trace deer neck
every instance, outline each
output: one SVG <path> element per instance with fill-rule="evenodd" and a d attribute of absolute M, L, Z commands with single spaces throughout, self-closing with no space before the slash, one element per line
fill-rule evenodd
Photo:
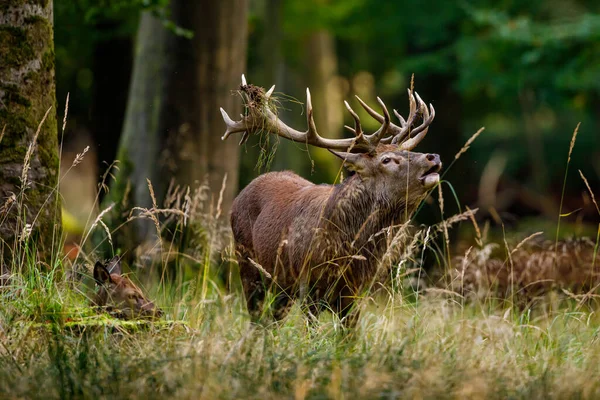
<path fill-rule="evenodd" d="M 374 235 L 391 226 L 406 221 L 409 216 L 411 210 L 407 210 L 404 201 L 393 202 L 378 194 L 375 180 L 364 180 L 357 175 L 353 175 L 340 184 L 336 185 L 333 192 L 329 198 L 324 213 L 324 219 L 329 224 L 328 230 L 335 232 L 345 241 L 354 242 L 354 245 L 363 245 L 368 241 L 372 240 Z"/>

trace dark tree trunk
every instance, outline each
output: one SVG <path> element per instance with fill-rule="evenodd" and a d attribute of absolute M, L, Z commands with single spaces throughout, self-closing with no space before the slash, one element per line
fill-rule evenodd
<path fill-rule="evenodd" d="M 3 0 L 0 4 L 0 250 L 4 273 L 13 265 L 18 265 L 24 243 L 20 238 L 27 225 L 31 225 L 30 243 L 34 243 L 40 260 L 49 263 L 60 241 L 60 206 L 56 189 L 59 165 L 54 72 L 53 21 L 53 1 L 25 0 Z M 36 137 L 37 128 L 48 110 L 48 114 Z M 32 150 L 28 156 L 28 147 L 33 144 Z"/>
<path fill-rule="evenodd" d="M 221 216 L 226 217 L 237 190 L 239 149 L 235 140 L 221 141 L 224 126 L 218 107 L 234 111 L 234 115 L 241 111 L 239 98 L 231 93 L 240 83 L 240 78 L 246 67 L 247 23 L 247 0 L 197 1 L 174 0 L 171 4 L 171 18 L 176 25 L 194 32 L 192 40 L 178 35 L 166 29 L 160 21 L 148 13 L 143 13 L 138 32 L 133 74 L 123 133 L 117 157 L 120 161 L 120 169 L 106 201 L 121 204 L 125 193 L 130 192 L 129 206 L 150 207 L 152 203 L 146 179 L 151 180 L 159 207 L 163 205 L 165 194 L 172 180 L 182 187 L 190 186 L 192 191 L 207 179 L 215 206 L 225 175 L 228 180 L 223 196 Z M 127 234 L 129 242 L 124 250 L 153 239 L 155 231 L 153 223 L 147 220 L 138 220 L 135 228 Z"/>
<path fill-rule="evenodd" d="M 95 26 L 100 35 L 106 35 L 108 39 L 102 40 L 96 43 L 94 48 L 92 69 L 94 78 L 93 99 L 91 115 L 92 121 L 91 129 L 96 149 L 99 177 L 101 178 L 108 167 L 116 158 L 119 140 L 123 126 L 128 98 L 128 91 L 133 61 L 133 42 L 130 36 L 115 37 L 109 33 L 116 30 L 123 21 L 105 21 Z M 101 190 L 100 196 L 104 195 Z"/>

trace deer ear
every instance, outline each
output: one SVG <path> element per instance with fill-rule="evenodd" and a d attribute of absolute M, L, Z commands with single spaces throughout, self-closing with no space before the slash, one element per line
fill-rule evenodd
<path fill-rule="evenodd" d="M 103 285 L 108 282 L 112 282 L 109 271 L 106 268 L 101 262 L 97 261 L 94 267 L 93 275 L 95 280 L 98 285 Z"/>
<path fill-rule="evenodd" d="M 364 168 L 364 162 L 363 155 L 359 153 L 339 152 L 328 149 L 331 153 L 338 157 L 342 159 L 346 168 L 351 171 L 360 173 Z"/>
<path fill-rule="evenodd" d="M 107 264 L 107 268 L 111 275 L 112 274 L 122 275 L 122 271 L 121 260 L 119 256 L 114 256 Z"/>

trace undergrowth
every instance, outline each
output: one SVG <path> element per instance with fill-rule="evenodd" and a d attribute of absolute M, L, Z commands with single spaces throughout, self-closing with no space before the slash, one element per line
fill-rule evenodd
<path fill-rule="evenodd" d="M 585 299 L 548 292 L 534 307 L 524 306 L 512 294 L 499 298 L 492 290 L 483 298 L 469 298 L 462 291 L 469 253 L 484 263 L 492 256 L 471 211 L 447 219 L 444 215 L 442 190 L 438 193 L 443 222 L 413 234 L 413 241 L 403 242 L 400 261 L 386 285 L 379 285 L 359 303 L 363 311 L 356 327 L 348 330 L 332 313 L 324 313 L 317 321 L 307 319 L 297 304 L 282 322 L 259 325 L 251 323 L 239 290 L 227 291 L 213 268 L 219 230 L 214 217 L 203 221 L 200 242 L 202 249 L 183 257 L 196 267 L 186 279 L 170 280 L 160 276 L 146 282 L 149 295 L 166 314 L 160 321 L 119 321 L 90 307 L 89 297 L 93 286 L 89 273 L 94 254 L 82 254 L 76 261 L 75 275 L 69 274 L 65 259 L 57 256 L 53 262 L 44 265 L 35 257 L 35 242 L 27 241 L 7 284 L 0 291 L 0 397 L 5 398 L 248 398 L 342 399 L 347 398 L 599 398 L 600 394 L 600 347 L 598 343 L 600 318 L 592 295 Z M 159 213 L 172 225 L 188 224 L 194 207 L 200 207 L 197 216 L 206 214 L 200 206 L 204 195 L 186 191 L 161 210 L 153 197 L 153 208 L 141 210 L 137 218 L 150 218 L 160 230 Z M 444 286 L 423 288 L 421 270 L 426 246 L 432 247 L 439 268 L 447 271 L 459 270 L 460 291 L 447 281 Z M 448 231 L 456 222 L 472 220 L 477 245 L 467 251 L 460 264 L 453 264 Z M 501 267 L 514 269 L 513 254 L 528 238 L 514 246 L 505 240 L 501 247 Z M 177 244 L 160 245 L 157 262 L 164 266 L 179 254 Z M 91 229 L 109 230 L 102 222 L 101 210 L 81 242 L 82 250 Z M 435 234 L 443 238 L 441 246 L 433 241 Z M 465 152 L 472 139 L 457 155 L 456 160 Z M 82 272 L 86 279 L 72 279 Z"/>
<path fill-rule="evenodd" d="M 365 311 L 357 327 L 351 332 L 346 332 L 332 314 L 324 314 L 318 322 L 309 323 L 297 306 L 282 323 L 265 326 L 251 324 L 238 297 L 216 290 L 201 305 L 194 299 L 176 299 L 175 309 L 184 310 L 199 308 L 198 318 L 178 317 L 171 311 L 163 321 L 153 322 L 114 320 L 90 310 L 84 297 L 61 285 L 32 287 L 26 285 L 2 297 L 0 316 L 0 392 L 6 398 L 154 398 L 166 396 L 181 398 L 384 398 L 593 398 L 600 395 L 600 372 L 597 367 L 600 356 L 598 341 L 600 318 L 593 308 L 578 308 L 574 299 L 549 299 L 548 306 L 530 310 L 517 310 L 508 302 L 494 301 L 462 303 L 455 298 L 431 293 L 420 297 L 417 304 L 407 288 L 393 292 L 382 291 L 364 301 Z"/>

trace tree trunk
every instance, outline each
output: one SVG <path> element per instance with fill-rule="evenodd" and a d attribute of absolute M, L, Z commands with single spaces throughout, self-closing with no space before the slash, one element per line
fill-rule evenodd
<path fill-rule="evenodd" d="M 306 57 L 308 85 L 310 89 L 315 109 L 314 116 L 316 127 L 322 134 L 330 138 L 337 138 L 342 137 L 343 121 L 343 99 L 337 75 L 337 57 L 334 38 L 330 32 L 321 30 L 311 34 L 308 38 L 306 45 Z M 316 173 L 327 182 L 331 182 L 338 175 L 340 164 L 326 149 L 311 149 L 316 164 L 322 169 Z"/>
<path fill-rule="evenodd" d="M 56 253 L 60 237 L 60 206 L 57 193 L 57 181 L 59 165 L 54 70 L 53 21 L 53 5 L 51 0 L 3 0 L 0 4 L 0 252 L 5 274 L 12 265 L 17 265 L 24 255 L 19 249 L 24 249 L 23 232 L 30 231 L 30 243 L 34 243 L 40 260 L 50 264 L 52 255 Z M 49 109 L 47 115 L 37 135 L 38 126 Z"/>
<path fill-rule="evenodd" d="M 106 39 L 96 41 L 94 48 L 92 63 L 93 80 L 94 84 L 91 111 L 91 129 L 97 156 L 97 174 L 100 180 L 107 168 L 116 158 L 119 140 L 123 127 L 128 97 L 127 89 L 131 78 L 133 59 L 133 40 L 131 36 L 111 35 L 120 25 L 127 23 L 122 20 L 109 20 L 96 24 L 95 28 L 99 36 Z M 118 68 L 114 67 L 115 60 L 119 60 Z M 104 191 L 99 192 L 100 199 L 104 196 Z"/>
<path fill-rule="evenodd" d="M 268 88 L 276 84 L 275 95 L 282 93 L 293 93 L 297 88 L 289 84 L 289 72 L 287 67 L 284 63 L 283 48 L 283 0 L 265 0 L 261 6 L 259 12 L 263 27 L 258 48 L 259 52 L 252 67 L 254 72 L 248 76 L 249 82 Z M 299 171 L 303 168 L 309 171 L 306 167 L 305 153 L 298 150 L 298 144 L 277 138 L 272 135 L 252 135 L 249 139 L 248 144 L 244 146 L 241 158 L 241 176 L 240 182 L 243 188 L 260 174 L 272 170 L 280 170 L 287 169 Z M 305 117 L 301 113 L 301 108 L 296 104 L 291 104 L 284 101 L 280 110 L 285 121 L 293 125 L 305 123 Z M 259 161 L 267 159 L 271 154 L 275 156 L 263 164 Z M 290 108 L 290 112 L 283 111 Z"/>
<path fill-rule="evenodd" d="M 240 98 L 231 94 L 238 86 L 246 65 L 247 28 L 247 0 L 197 1 L 172 0 L 171 5 L 171 18 L 175 25 L 193 32 L 192 40 L 176 34 L 166 29 L 160 21 L 147 12 L 142 15 L 137 38 L 133 75 L 123 132 L 117 157 L 120 161 L 120 170 L 105 203 L 112 202 L 121 204 L 126 191 L 130 193 L 129 206 L 151 207 L 152 203 L 146 180 L 150 178 L 159 207 L 163 206 L 164 198 L 171 181 L 184 188 L 188 186 L 193 190 L 208 179 L 211 195 L 215 206 L 225 175 L 227 180 L 221 204 L 221 215 L 226 217 L 237 190 L 239 149 L 236 140 L 220 141 L 225 128 L 219 110 L 221 106 L 236 115 L 241 111 Z M 154 224 L 148 220 L 137 220 L 135 229 L 128 233 L 128 247 L 138 245 L 154 238 L 155 231 Z"/>

